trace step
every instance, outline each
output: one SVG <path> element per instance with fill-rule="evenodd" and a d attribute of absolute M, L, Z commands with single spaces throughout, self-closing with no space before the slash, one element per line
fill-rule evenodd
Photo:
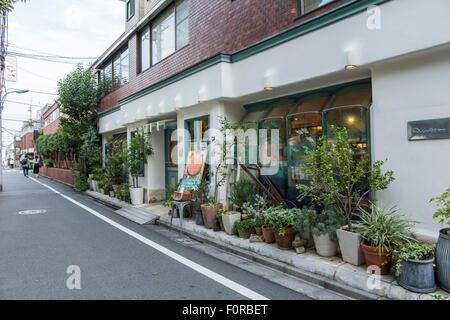
<path fill-rule="evenodd" d="M 148 224 L 155 224 L 155 222 L 159 217 L 149 212 L 130 207 L 125 207 L 115 211 L 118 214 L 124 217 L 141 225 Z"/>

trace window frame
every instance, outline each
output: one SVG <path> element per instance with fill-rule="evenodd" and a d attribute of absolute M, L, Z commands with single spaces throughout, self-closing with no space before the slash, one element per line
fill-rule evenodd
<path fill-rule="evenodd" d="M 135 0 L 128 0 L 126 4 L 126 16 L 127 22 L 133 18 L 135 14 Z"/>
<path fill-rule="evenodd" d="M 327 6 L 333 3 L 339 1 L 337 0 L 333 0 L 328 3 L 325 4 L 316 8 L 305 13 L 304 10 L 304 2 L 307 0 L 297 0 L 297 17 L 302 17 L 307 15 L 318 10 Z"/>

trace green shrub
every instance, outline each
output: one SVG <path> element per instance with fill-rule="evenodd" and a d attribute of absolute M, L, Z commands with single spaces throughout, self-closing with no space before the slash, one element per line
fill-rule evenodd
<path fill-rule="evenodd" d="M 395 243 L 394 249 L 392 253 L 393 264 L 396 276 L 400 276 L 403 262 L 409 259 L 416 260 L 428 260 L 434 257 L 435 251 L 435 247 L 431 245 L 426 243 L 410 242 Z"/>
<path fill-rule="evenodd" d="M 359 214 L 360 222 L 354 224 L 356 231 L 360 234 L 361 238 L 367 245 L 378 248 L 380 253 L 383 248 L 389 251 L 398 243 L 402 242 L 407 243 L 414 242 L 415 238 L 411 230 L 414 226 L 415 222 L 408 219 L 403 215 L 399 213 L 395 207 L 389 208 L 381 208 L 373 204 L 371 206 L 371 212 L 361 209 Z"/>
<path fill-rule="evenodd" d="M 44 166 L 47 167 L 53 167 L 53 160 L 51 159 L 45 159 L 44 162 Z"/>
<path fill-rule="evenodd" d="M 74 180 L 74 184 L 75 188 L 81 191 L 85 191 L 89 189 L 88 177 L 84 174 L 81 174 L 77 172 L 71 168 L 70 171 L 71 169 L 72 176 Z"/>
<path fill-rule="evenodd" d="M 244 220 L 236 221 L 234 224 L 234 228 L 235 230 L 242 229 L 248 230 L 254 228 L 255 226 L 255 221 L 252 219 L 248 219 Z"/>
<path fill-rule="evenodd" d="M 258 192 L 258 187 L 254 181 L 244 175 L 241 179 L 233 183 L 231 188 L 230 199 L 232 203 L 236 206 L 236 209 L 242 209 L 244 203 L 248 203 L 253 204 L 255 201 L 256 196 Z"/>
<path fill-rule="evenodd" d="M 440 197 L 436 197 L 431 199 L 430 202 L 432 202 L 438 207 L 439 207 L 433 216 L 433 218 L 439 219 L 439 223 L 444 224 L 450 225 L 450 188 L 448 188 Z"/>

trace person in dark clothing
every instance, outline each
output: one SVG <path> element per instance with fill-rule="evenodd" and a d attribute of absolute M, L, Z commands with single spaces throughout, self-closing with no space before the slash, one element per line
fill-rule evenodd
<path fill-rule="evenodd" d="M 39 178 L 39 169 L 41 166 L 41 160 L 39 156 L 37 155 L 35 155 L 35 157 L 33 165 L 33 173 L 34 173 L 36 178 Z"/>
<path fill-rule="evenodd" d="M 30 162 L 27 156 L 25 154 L 20 161 L 21 165 L 22 163 L 23 172 L 25 177 L 28 177 L 28 172 L 30 164 Z"/>

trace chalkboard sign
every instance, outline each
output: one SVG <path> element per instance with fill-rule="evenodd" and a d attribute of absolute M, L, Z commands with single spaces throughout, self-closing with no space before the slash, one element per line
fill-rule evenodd
<path fill-rule="evenodd" d="M 450 118 L 442 118 L 440 119 L 435 119 L 416 121 L 412 121 L 408 122 L 407 128 L 408 134 L 408 140 L 413 141 L 419 140 L 442 139 L 450 138 Z"/>

